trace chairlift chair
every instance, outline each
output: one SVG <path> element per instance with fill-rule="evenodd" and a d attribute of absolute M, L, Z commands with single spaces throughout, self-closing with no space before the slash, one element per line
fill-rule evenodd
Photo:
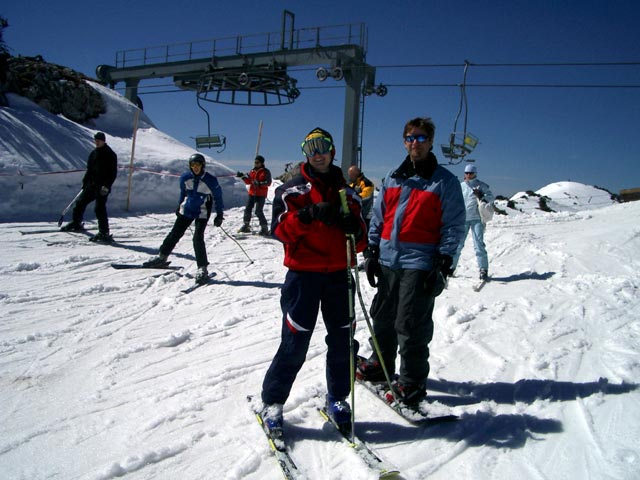
<path fill-rule="evenodd" d="M 223 148 L 216 153 L 221 153 L 226 147 L 226 139 L 223 135 L 218 134 L 199 136 L 195 136 L 196 144 L 196 149 L 207 148 L 217 148 L 221 147 Z"/>
<path fill-rule="evenodd" d="M 472 152 L 479 142 L 479 139 L 474 135 L 468 132 L 453 132 L 450 136 L 450 144 L 441 144 L 442 152 L 444 156 L 453 160 L 456 159 L 461 159 Z"/>
<path fill-rule="evenodd" d="M 199 136 L 195 136 L 196 144 L 196 149 L 205 148 L 217 148 L 222 147 L 222 149 L 217 151 L 218 154 L 225 150 L 226 146 L 226 138 L 220 134 L 210 134 L 210 116 L 208 112 L 200 103 L 200 95 L 204 84 L 201 83 L 196 94 L 196 98 L 197 106 L 206 113 L 207 121 L 207 135 Z"/>

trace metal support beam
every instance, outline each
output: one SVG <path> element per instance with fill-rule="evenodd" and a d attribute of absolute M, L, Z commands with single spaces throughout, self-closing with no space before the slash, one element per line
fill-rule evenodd
<path fill-rule="evenodd" d="M 344 79 L 346 84 L 344 113 L 343 134 L 343 145 L 342 152 L 341 167 L 346 178 L 350 166 L 357 164 L 359 150 L 361 147 L 359 144 L 359 129 L 360 121 L 359 116 L 361 92 L 361 88 L 363 77 L 361 68 L 352 69 L 346 68 Z"/>
<path fill-rule="evenodd" d="M 138 103 L 138 91 L 139 79 L 135 78 L 127 78 L 125 82 L 125 97 L 133 103 L 137 105 Z"/>
<path fill-rule="evenodd" d="M 174 84 L 179 88 L 198 92 L 204 100 L 220 103 L 258 105 L 251 95 L 267 97 L 268 92 L 278 96 L 286 96 L 288 101 L 277 104 L 291 103 L 300 94 L 295 87 L 295 80 L 288 77 L 287 68 L 294 66 L 317 65 L 336 81 L 346 81 L 341 167 L 346 177 L 349 166 L 360 163 L 361 145 L 360 129 L 361 115 L 360 108 L 363 94 L 370 95 L 374 92 L 375 68 L 365 63 L 366 32 L 362 24 L 331 27 L 320 27 L 294 30 L 294 14 L 285 10 L 278 45 L 279 49 L 274 50 L 271 42 L 272 34 L 266 34 L 263 51 L 255 51 L 253 37 L 235 37 L 234 48 L 222 48 L 225 39 L 203 42 L 190 42 L 185 50 L 184 45 L 149 48 L 117 52 L 115 66 L 101 65 L 96 68 L 97 77 L 105 83 L 114 84 L 125 82 L 125 97 L 138 105 L 138 83 L 145 79 L 172 77 Z M 230 100 L 219 99 L 221 91 L 230 92 Z M 218 96 L 213 99 L 205 98 L 208 91 L 217 92 Z M 202 90 L 208 77 L 210 90 Z M 241 102 L 239 93 L 244 93 L 248 100 Z M 214 85 L 214 80 L 220 80 L 218 85 Z M 261 105 L 271 105 L 265 100 Z M 341 33 L 335 34 L 336 27 Z M 344 41 L 336 45 L 336 40 Z"/>

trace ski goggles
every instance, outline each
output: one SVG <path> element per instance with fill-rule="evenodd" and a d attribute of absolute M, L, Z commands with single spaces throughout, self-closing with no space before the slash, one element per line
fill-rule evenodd
<path fill-rule="evenodd" d="M 302 142 L 301 147 L 303 154 L 307 157 L 313 157 L 316 153 L 322 155 L 331 152 L 333 147 L 331 140 L 325 137 L 315 137 Z"/>

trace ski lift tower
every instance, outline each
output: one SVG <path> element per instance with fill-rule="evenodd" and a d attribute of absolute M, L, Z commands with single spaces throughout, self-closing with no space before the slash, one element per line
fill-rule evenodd
<path fill-rule="evenodd" d="M 294 29 L 294 13 L 284 10 L 281 32 L 249 35 L 122 51 L 116 53 L 115 66 L 101 65 L 95 70 L 99 79 L 114 88 L 117 83 L 125 82 L 125 98 L 140 105 L 137 94 L 140 81 L 147 79 L 173 77 L 174 84 L 181 89 L 195 91 L 198 101 L 235 105 L 273 106 L 292 104 L 300 95 L 296 79 L 289 75 L 288 68 L 298 66 L 317 66 L 316 79 L 323 81 L 330 77 L 337 81 L 345 81 L 344 122 L 341 166 L 345 174 L 350 166 L 360 163 L 361 145 L 361 110 L 364 95 L 376 94 L 383 97 L 387 90 L 383 85 L 375 86 L 375 68 L 365 63 L 366 47 L 366 29 L 364 24 L 355 24 Z"/>

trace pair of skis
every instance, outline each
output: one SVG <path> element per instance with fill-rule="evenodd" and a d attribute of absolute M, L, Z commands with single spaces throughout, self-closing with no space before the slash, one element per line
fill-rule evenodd
<path fill-rule="evenodd" d="M 355 453 L 365 464 L 369 468 L 378 473 L 378 478 L 383 479 L 392 477 L 400 473 L 398 469 L 379 457 L 368 445 L 350 432 L 347 432 L 335 423 L 324 408 L 319 408 L 318 412 L 327 423 L 333 426 L 340 435 L 341 441 L 352 449 Z M 268 441 L 272 453 L 276 459 L 286 480 L 300 480 L 306 478 L 297 466 L 287 450 L 285 440 L 279 437 L 277 439 L 268 428 L 259 412 L 252 407 L 252 410 Z M 254 400 L 252 396 L 248 396 L 247 399 L 252 406 Z"/>

